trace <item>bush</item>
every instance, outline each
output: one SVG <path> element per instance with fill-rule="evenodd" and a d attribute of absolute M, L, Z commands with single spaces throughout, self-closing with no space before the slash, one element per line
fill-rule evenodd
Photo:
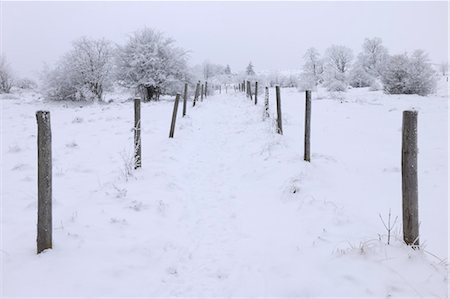
<path fill-rule="evenodd" d="M 6 59 L 2 56 L 0 56 L 0 93 L 9 93 L 13 85 L 12 73 L 10 68 L 6 61 Z"/>
<path fill-rule="evenodd" d="M 425 96 L 433 92 L 436 86 L 436 79 L 435 72 L 432 67 L 423 51 L 418 50 L 410 57 L 406 54 L 391 56 L 385 70 L 382 75 L 382 82 L 384 86 L 384 92 L 391 94 L 416 94 Z"/>
<path fill-rule="evenodd" d="M 374 80 L 374 78 L 366 72 L 364 68 L 358 64 L 353 67 L 349 73 L 349 84 L 353 87 L 367 87 L 371 86 Z"/>
<path fill-rule="evenodd" d="M 34 81 L 30 79 L 26 78 L 24 78 L 17 80 L 16 84 L 14 85 L 21 89 L 33 89 L 37 88 L 37 83 Z"/>

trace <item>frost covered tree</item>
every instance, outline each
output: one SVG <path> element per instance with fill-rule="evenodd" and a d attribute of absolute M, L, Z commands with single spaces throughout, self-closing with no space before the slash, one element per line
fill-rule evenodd
<path fill-rule="evenodd" d="M 407 54 L 395 55 L 390 57 L 382 76 L 382 80 L 385 92 L 391 94 L 416 94 L 425 96 L 433 92 L 436 85 L 436 79 L 435 72 L 430 63 L 426 54 L 420 50 L 416 50 L 410 58 Z"/>
<path fill-rule="evenodd" d="M 318 51 L 314 48 L 308 48 L 303 57 L 302 72 L 300 76 L 300 85 L 301 89 L 316 89 L 317 85 L 323 82 L 323 73 L 324 71 L 323 62 Z"/>
<path fill-rule="evenodd" d="M 103 39 L 90 39 L 83 37 L 73 43 L 73 49 L 60 59 L 55 68 L 44 72 L 44 88 L 47 98 L 53 100 L 101 100 L 104 90 L 111 85 L 111 74 L 113 51 L 110 42 Z"/>
<path fill-rule="evenodd" d="M 359 63 L 357 61 L 350 70 L 348 76 L 348 83 L 353 87 L 364 87 L 373 86 L 375 82 L 375 78 L 367 72 L 365 68 Z"/>
<path fill-rule="evenodd" d="M 348 81 L 348 72 L 350 68 L 353 58 L 352 50 L 344 46 L 334 45 L 326 50 L 325 55 L 325 65 L 324 84 L 329 91 L 344 91 L 347 89 Z"/>
<path fill-rule="evenodd" d="M 433 68 L 430 62 L 427 54 L 422 50 L 415 50 L 409 59 L 408 78 L 406 87 L 406 91 L 409 93 L 421 95 L 425 96 L 431 93 L 435 90 L 436 86 L 436 73 Z"/>
<path fill-rule="evenodd" d="M 245 72 L 247 76 L 254 76 L 255 74 L 254 67 L 251 61 L 246 68 L 246 72 Z"/>
<path fill-rule="evenodd" d="M 371 39 L 366 38 L 362 46 L 363 50 L 358 56 L 358 60 L 365 71 L 370 75 L 377 78 L 380 77 L 385 67 L 388 56 L 388 52 L 386 48 L 382 44 L 382 40 L 376 37 Z"/>
<path fill-rule="evenodd" d="M 118 49 L 116 65 L 117 65 L 117 77 L 119 84 L 132 88 L 136 88 L 145 85 L 154 87 L 157 92 L 153 95 L 158 97 L 159 93 L 166 94 L 170 94 L 179 91 L 189 75 L 187 67 L 187 51 L 175 46 L 175 41 L 167 37 L 162 33 L 152 29 L 146 28 L 135 32 L 130 37 L 127 44 Z"/>
<path fill-rule="evenodd" d="M 231 69 L 229 65 L 227 64 L 225 69 L 224 72 L 226 75 L 231 75 Z"/>
<path fill-rule="evenodd" d="M 444 62 L 439 65 L 439 71 L 442 75 L 443 76 L 447 76 L 448 74 L 448 63 L 446 62 Z"/>
<path fill-rule="evenodd" d="M 0 93 L 8 93 L 10 92 L 13 85 L 12 71 L 11 70 L 4 56 L 0 56 Z"/>
<path fill-rule="evenodd" d="M 362 52 L 358 55 L 357 59 L 349 73 L 349 84 L 354 87 L 359 87 L 376 86 L 385 68 L 388 57 L 388 51 L 382 44 L 382 40 L 379 38 L 374 38 L 370 39 L 366 38 L 362 46 Z"/>

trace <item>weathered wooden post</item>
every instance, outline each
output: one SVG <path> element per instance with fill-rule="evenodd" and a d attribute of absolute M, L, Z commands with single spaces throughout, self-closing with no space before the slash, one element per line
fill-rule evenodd
<path fill-rule="evenodd" d="M 269 113 L 269 89 L 266 85 L 265 90 L 265 99 L 264 103 L 263 120 L 264 120 L 270 116 Z"/>
<path fill-rule="evenodd" d="M 200 87 L 200 82 L 198 82 L 196 86 L 195 95 L 194 93 L 193 107 L 195 106 L 198 99 Z"/>
<path fill-rule="evenodd" d="M 407 245 L 411 245 L 415 247 L 419 246 L 419 230 L 418 207 L 418 195 L 417 156 L 418 152 L 417 143 L 417 111 L 403 111 L 402 138 L 402 198 L 403 220 L 403 239 Z"/>
<path fill-rule="evenodd" d="M 255 85 L 255 105 L 257 105 L 257 101 L 258 89 L 258 83 L 256 80 Z"/>
<path fill-rule="evenodd" d="M 277 114 L 277 133 L 283 135 L 282 122 L 281 103 L 280 88 L 277 84 L 276 89 L 276 96 Z"/>
<path fill-rule="evenodd" d="M 171 125 L 169 134 L 169 138 L 173 138 L 174 134 L 176 121 L 178 107 L 180 95 L 181 94 L 177 94 L 175 99 L 173 111 Z"/>
<path fill-rule="evenodd" d="M 201 84 L 201 103 L 203 101 L 204 95 L 204 84 Z"/>
<path fill-rule="evenodd" d="M 247 91 L 246 90 L 246 83 L 244 79 L 243 81 L 243 92 Z"/>
<path fill-rule="evenodd" d="M 184 117 L 186 115 L 187 103 L 187 97 L 188 85 L 186 82 L 184 87 L 183 104 L 183 109 L 182 116 Z"/>
<path fill-rule="evenodd" d="M 311 92 L 310 90 L 306 90 L 305 95 L 305 122 L 304 143 L 304 161 L 306 161 L 310 162 L 310 142 L 311 122 Z"/>
<path fill-rule="evenodd" d="M 37 252 L 38 254 L 47 249 L 52 248 L 52 155 L 50 113 L 49 111 L 37 111 L 36 115 L 38 131 L 37 136 L 38 158 L 38 208 L 37 231 Z"/>
<path fill-rule="evenodd" d="M 204 93 L 205 98 L 207 98 L 208 92 L 208 83 L 206 80 L 205 84 L 205 88 Z"/>
<path fill-rule="evenodd" d="M 248 92 L 250 100 L 253 101 L 252 91 L 251 87 L 251 83 L 252 82 L 248 81 Z"/>
<path fill-rule="evenodd" d="M 141 146 L 141 99 L 138 97 L 134 99 L 134 117 L 135 115 L 134 122 L 134 160 L 135 164 L 134 168 L 137 169 L 141 167 L 142 167 Z"/>

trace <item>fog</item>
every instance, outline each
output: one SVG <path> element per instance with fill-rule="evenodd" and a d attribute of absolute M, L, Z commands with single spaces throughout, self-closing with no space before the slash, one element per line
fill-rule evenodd
<path fill-rule="evenodd" d="M 155 28 L 174 38 L 179 46 L 190 51 L 190 64 L 193 65 L 207 60 L 214 63 L 229 64 L 234 72 L 241 70 L 252 60 L 256 70 L 274 70 L 297 69 L 301 66 L 301 57 L 307 48 L 313 46 L 322 52 L 331 44 L 340 44 L 350 47 L 357 54 L 365 37 L 380 37 L 391 53 L 400 53 L 420 48 L 428 52 L 433 62 L 447 61 L 448 42 L 448 2 L 6 2 L 2 1 L 1 50 L 17 75 L 35 77 L 45 62 L 50 64 L 72 47 L 71 42 L 81 36 L 103 37 L 119 44 L 125 43 L 129 33 L 144 27 Z"/>

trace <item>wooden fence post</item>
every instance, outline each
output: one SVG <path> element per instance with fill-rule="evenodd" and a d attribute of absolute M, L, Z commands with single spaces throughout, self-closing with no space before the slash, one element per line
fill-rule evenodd
<path fill-rule="evenodd" d="M 306 90 L 305 95 L 305 122 L 304 143 L 304 161 L 306 161 L 310 162 L 310 142 L 311 122 L 311 92 L 310 90 Z"/>
<path fill-rule="evenodd" d="M 141 100 L 139 97 L 134 99 L 134 117 L 135 115 L 134 124 L 134 160 L 135 164 L 134 168 L 136 169 L 142 167 L 141 145 Z"/>
<path fill-rule="evenodd" d="M 205 88 L 204 92 L 205 100 L 207 98 L 208 92 L 208 84 L 206 80 L 205 82 Z"/>
<path fill-rule="evenodd" d="M 258 89 L 258 83 L 256 80 L 255 85 L 255 105 L 257 105 L 257 101 Z"/>
<path fill-rule="evenodd" d="M 198 82 L 196 86 L 195 95 L 194 93 L 193 107 L 195 106 L 198 99 L 200 87 L 200 82 Z"/>
<path fill-rule="evenodd" d="M 38 209 L 37 232 L 37 252 L 38 254 L 47 249 L 52 248 L 52 155 L 50 113 L 49 111 L 37 111 L 36 115 L 38 131 L 37 136 L 38 158 Z"/>
<path fill-rule="evenodd" d="M 248 87 L 249 97 L 251 101 L 253 101 L 252 90 L 251 86 L 251 82 L 249 80 L 248 83 Z"/>
<path fill-rule="evenodd" d="M 204 95 L 204 84 L 201 84 L 201 103 L 203 101 Z"/>
<path fill-rule="evenodd" d="M 403 111 L 402 138 L 402 199 L 403 221 L 403 239 L 407 245 L 411 245 L 415 247 L 419 246 L 419 230 L 418 207 L 418 193 L 417 160 L 417 155 L 418 151 L 417 146 L 417 111 Z"/>
<path fill-rule="evenodd" d="M 264 103 L 263 120 L 264 120 L 270 116 L 269 113 L 269 89 L 266 85 L 265 90 L 265 99 Z"/>
<path fill-rule="evenodd" d="M 243 84 L 243 92 L 247 91 L 246 90 L 246 83 L 244 79 Z"/>
<path fill-rule="evenodd" d="M 281 102 L 280 90 L 280 86 L 277 85 L 276 88 L 276 96 L 277 114 L 277 133 L 283 135 L 282 122 Z"/>
<path fill-rule="evenodd" d="M 186 115 L 187 103 L 187 97 L 188 85 L 186 82 L 184 87 L 183 104 L 183 111 L 182 116 L 184 117 Z"/>
<path fill-rule="evenodd" d="M 177 94 L 175 99 L 173 111 L 171 125 L 169 134 L 169 138 L 173 138 L 174 134 L 176 121 L 178 107 L 180 95 L 181 94 Z"/>

